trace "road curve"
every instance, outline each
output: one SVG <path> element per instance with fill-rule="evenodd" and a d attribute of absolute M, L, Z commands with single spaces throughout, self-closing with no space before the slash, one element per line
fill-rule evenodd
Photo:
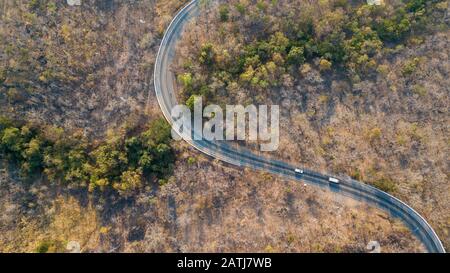
<path fill-rule="evenodd" d="M 446 253 L 443 245 L 435 232 L 425 219 L 412 208 L 398 199 L 378 189 L 352 179 L 340 179 L 342 183 L 335 185 L 328 182 L 330 176 L 310 170 L 304 169 L 304 174 L 299 175 L 294 172 L 295 167 L 281 161 L 265 158 L 254 154 L 249 149 L 233 147 L 222 141 L 192 140 L 185 140 L 192 146 L 201 152 L 212 157 L 236 166 L 261 170 L 292 179 L 327 188 L 333 192 L 347 196 L 357 200 L 372 204 L 388 212 L 393 216 L 401 219 L 421 241 L 429 252 Z M 155 92 L 161 109 L 168 122 L 173 125 L 171 110 L 177 103 L 174 83 L 176 78 L 169 68 L 175 53 L 175 44 L 187 22 L 200 13 L 199 0 L 193 0 L 178 12 L 167 29 L 161 43 L 155 64 L 154 77 Z"/>

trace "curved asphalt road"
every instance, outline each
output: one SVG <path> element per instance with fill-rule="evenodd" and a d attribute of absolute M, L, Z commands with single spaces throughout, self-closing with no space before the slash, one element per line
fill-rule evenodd
<path fill-rule="evenodd" d="M 330 184 L 327 179 L 331 176 L 304 169 L 304 174 L 299 175 L 294 172 L 295 167 L 283 162 L 258 156 L 244 148 L 231 147 L 224 141 L 191 140 L 187 142 L 198 150 L 212 157 L 237 166 L 251 168 L 265 171 L 291 179 L 297 180 L 327 188 L 336 193 L 348 196 L 354 199 L 372 204 L 388 212 L 392 215 L 401 219 L 423 243 L 429 252 L 445 252 L 443 245 L 434 231 L 424 218 L 413 209 L 398 199 L 378 189 L 351 179 L 340 179 L 340 184 Z M 159 50 L 155 66 L 154 77 L 155 90 L 159 104 L 167 121 L 172 125 L 171 108 L 177 104 L 174 86 L 175 78 L 170 69 L 170 65 L 175 52 L 175 44 L 181 33 L 183 28 L 190 18 L 197 16 L 200 12 L 198 0 L 193 0 L 180 11 L 175 17 L 166 31 Z"/>

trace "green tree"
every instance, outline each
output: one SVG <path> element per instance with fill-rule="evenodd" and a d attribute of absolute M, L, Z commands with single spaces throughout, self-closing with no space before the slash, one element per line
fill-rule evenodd
<path fill-rule="evenodd" d="M 126 167 L 128 163 L 126 153 L 119 148 L 118 145 L 103 144 L 92 152 L 91 155 L 93 158 L 95 163 L 92 172 L 91 176 L 94 182 L 98 179 L 104 178 L 108 178 L 108 180 L 113 181 L 120 176 L 122 172 Z"/>
<path fill-rule="evenodd" d="M 23 148 L 24 142 L 21 133 L 19 129 L 14 127 L 8 127 L 3 130 L 1 142 L 3 148 L 10 152 L 20 154 L 24 147 Z"/>
<path fill-rule="evenodd" d="M 305 60 L 304 53 L 304 48 L 302 47 L 292 47 L 288 54 L 287 58 L 288 62 L 292 64 L 299 65 L 303 64 Z"/>
<path fill-rule="evenodd" d="M 142 187 L 142 170 L 138 169 L 136 170 L 128 170 L 122 173 L 121 177 L 120 178 L 120 182 L 118 182 L 114 183 L 113 187 L 118 191 L 120 195 L 125 197 L 129 197 L 138 190 Z"/>
<path fill-rule="evenodd" d="M 129 166 L 136 168 L 139 164 L 139 162 L 143 152 L 143 146 L 141 141 L 142 140 L 137 137 L 131 137 L 125 141 L 125 148 L 127 155 Z"/>
<path fill-rule="evenodd" d="M 29 177 L 36 173 L 41 171 L 44 166 L 43 157 L 43 150 L 42 148 L 43 144 L 41 140 L 37 138 L 33 138 L 30 142 L 25 144 L 22 152 L 22 156 L 24 160 L 21 167 L 22 174 L 26 177 Z"/>
<path fill-rule="evenodd" d="M 274 53 L 281 53 L 281 54 L 285 53 L 290 41 L 289 40 L 285 35 L 283 32 L 277 32 L 271 36 L 269 44 L 271 49 L 271 52 Z"/>

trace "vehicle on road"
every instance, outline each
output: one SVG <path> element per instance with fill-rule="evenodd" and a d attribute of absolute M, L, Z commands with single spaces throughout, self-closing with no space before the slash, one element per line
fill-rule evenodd
<path fill-rule="evenodd" d="M 331 177 L 329 178 L 329 182 L 336 184 L 339 184 L 340 182 L 338 179 Z"/>
<path fill-rule="evenodd" d="M 302 174 L 304 173 L 304 170 L 300 169 L 295 169 L 295 173 Z"/>

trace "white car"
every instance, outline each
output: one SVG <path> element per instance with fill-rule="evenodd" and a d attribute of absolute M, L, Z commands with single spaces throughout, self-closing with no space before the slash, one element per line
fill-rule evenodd
<path fill-rule="evenodd" d="M 339 184 L 340 182 L 338 179 L 331 177 L 329 178 L 329 182 L 336 184 Z"/>
<path fill-rule="evenodd" d="M 301 169 L 295 169 L 295 172 L 301 174 L 303 174 L 305 172 Z"/>

